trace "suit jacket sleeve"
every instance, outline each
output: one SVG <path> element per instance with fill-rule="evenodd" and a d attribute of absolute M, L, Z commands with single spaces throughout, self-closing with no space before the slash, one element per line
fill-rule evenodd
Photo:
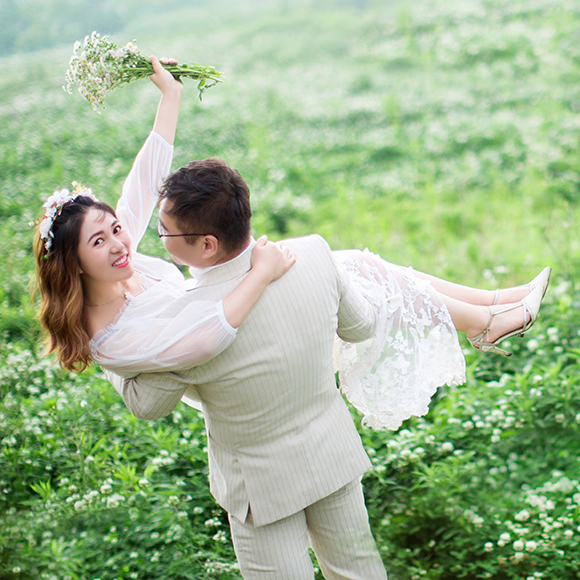
<path fill-rule="evenodd" d="M 130 378 L 125 378 L 105 369 L 105 374 L 112 385 L 121 396 L 130 412 L 139 419 L 153 420 L 169 414 L 176 406 L 183 396 L 189 406 L 201 409 L 200 399 L 196 389 L 187 380 L 177 373 L 170 372 L 148 373 L 142 373 Z"/>
<path fill-rule="evenodd" d="M 337 333 L 340 338 L 347 342 L 360 342 L 369 339 L 373 336 L 376 326 L 378 318 L 378 314 L 375 306 L 365 298 L 361 292 L 357 289 L 345 267 L 334 260 L 338 278 L 340 291 L 340 301 L 338 315 L 338 326 Z"/>

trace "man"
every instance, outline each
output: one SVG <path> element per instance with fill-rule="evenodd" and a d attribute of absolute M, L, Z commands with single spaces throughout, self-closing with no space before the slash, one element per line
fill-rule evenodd
<path fill-rule="evenodd" d="M 336 387 L 332 364 L 332 352 L 335 334 L 354 343 L 372 336 L 376 314 L 370 305 L 350 286 L 346 274 L 337 269 L 328 246 L 318 235 L 284 242 L 296 256 L 297 262 L 284 277 L 270 284 L 238 332 L 236 340 L 224 352 L 203 365 L 176 373 L 144 373 L 126 381 L 118 388 L 131 412 L 149 420 L 169 413 L 182 397 L 201 401 L 207 429 L 211 492 L 229 515 L 234 546 L 244 579 L 314 579 L 308 549 L 309 538 L 326 579 L 383 580 L 387 577 L 369 528 L 360 479 L 370 464 L 346 405 Z M 159 208 L 159 234 L 176 261 L 190 266 L 198 285 L 165 312 L 169 318 L 178 316 L 180 309 L 191 300 L 220 300 L 239 284 L 249 270 L 252 245 L 248 187 L 240 175 L 219 159 L 208 159 L 191 163 L 172 174 L 164 183 Z"/>

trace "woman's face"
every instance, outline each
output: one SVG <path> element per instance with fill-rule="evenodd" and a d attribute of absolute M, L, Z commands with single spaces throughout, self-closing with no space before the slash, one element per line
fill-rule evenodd
<path fill-rule="evenodd" d="M 97 209 L 90 209 L 86 214 L 85 219 L 81 228 L 78 246 L 78 257 L 82 276 L 85 281 L 108 282 L 117 282 L 129 279 L 135 273 L 132 261 L 131 240 L 129 233 L 125 231 L 116 217 L 107 212 Z"/>

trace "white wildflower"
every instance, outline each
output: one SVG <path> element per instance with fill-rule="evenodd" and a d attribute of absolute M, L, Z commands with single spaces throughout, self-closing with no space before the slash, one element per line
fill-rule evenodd
<path fill-rule="evenodd" d="M 531 351 L 532 352 L 536 351 L 539 347 L 540 345 L 539 341 L 535 339 L 532 339 L 528 341 L 526 345 L 527 349 Z"/>
<path fill-rule="evenodd" d="M 514 550 L 519 551 L 525 550 L 524 549 L 525 545 L 523 541 L 521 540 L 516 540 L 513 544 L 513 546 Z"/>
<path fill-rule="evenodd" d="M 537 546 L 537 542 L 533 541 L 534 540 L 530 540 L 525 543 L 525 549 L 530 552 L 536 550 Z"/>
<path fill-rule="evenodd" d="M 517 513 L 514 517 L 515 520 L 520 521 L 525 521 L 529 519 L 530 515 L 529 511 L 525 509 Z"/>
<path fill-rule="evenodd" d="M 143 56 L 134 42 L 127 43 L 125 47 L 119 47 L 106 36 L 101 37 L 97 32 L 93 32 L 90 37 L 85 37 L 83 43 L 75 42 L 73 49 L 73 55 L 70 60 L 63 87 L 65 91 L 72 94 L 73 86 L 78 86 L 78 90 L 84 99 L 91 103 L 93 109 L 99 112 L 103 109 L 106 99 L 117 89 L 136 80 L 148 77 L 154 72 L 149 58 Z M 177 78 L 185 77 L 198 80 L 199 97 L 207 89 L 221 81 L 221 73 L 208 65 L 163 65 Z"/>

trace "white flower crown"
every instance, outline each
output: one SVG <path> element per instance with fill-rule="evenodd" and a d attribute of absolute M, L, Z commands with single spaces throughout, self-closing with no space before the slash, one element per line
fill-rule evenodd
<path fill-rule="evenodd" d="M 89 197 L 95 201 L 99 201 L 92 193 L 91 188 L 86 188 L 74 181 L 72 184 L 74 188 L 72 193 L 67 189 L 57 190 L 51 195 L 43 205 L 46 210 L 44 215 L 39 224 L 39 231 L 41 239 L 46 243 L 44 245 L 47 252 L 50 250 L 54 236 L 52 231 L 52 227 L 55 219 L 60 215 L 65 205 L 73 201 L 80 196 L 85 196 Z"/>

